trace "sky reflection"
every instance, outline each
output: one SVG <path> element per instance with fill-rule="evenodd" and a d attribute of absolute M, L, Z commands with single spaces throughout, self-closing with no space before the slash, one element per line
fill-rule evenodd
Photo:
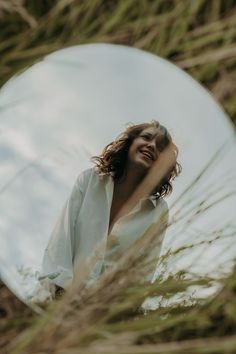
<path fill-rule="evenodd" d="M 102 148 L 116 137 L 125 127 L 128 122 L 139 123 L 156 119 L 169 129 L 180 151 L 179 160 L 183 167 L 183 173 L 176 181 L 173 195 L 167 199 L 170 206 L 174 203 L 212 158 L 218 149 L 226 142 L 228 143 L 225 149 L 199 182 L 173 206 L 170 217 L 178 219 L 191 205 L 194 207 L 205 200 L 208 204 L 228 193 L 232 193 L 230 197 L 192 220 L 191 225 L 186 224 L 186 217 L 168 229 L 164 244 L 163 251 L 204 239 L 227 224 L 235 226 L 234 217 L 236 183 L 235 138 L 231 122 L 215 102 L 209 93 L 184 72 L 165 60 L 140 50 L 122 46 L 99 44 L 77 46 L 59 51 L 48 56 L 42 61 L 18 76 L 13 77 L 0 91 L 0 192 L 1 220 L 0 218 L 1 252 L 0 263 L 2 276 L 20 297 L 25 297 L 27 292 L 24 287 L 18 286 L 21 279 L 16 269 L 23 265 L 34 270 L 39 269 L 46 244 L 53 226 L 78 174 L 84 169 L 91 166 L 89 159 L 92 155 L 99 154 Z M 212 244 L 205 252 L 203 246 L 184 255 L 179 261 L 179 266 L 191 265 L 199 271 L 208 269 L 211 273 L 223 262 L 235 257 L 236 250 L 230 237 Z M 222 255 L 224 247 L 228 251 Z"/>

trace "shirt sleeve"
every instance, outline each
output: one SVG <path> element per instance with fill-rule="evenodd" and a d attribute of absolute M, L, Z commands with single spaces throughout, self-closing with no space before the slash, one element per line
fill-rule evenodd
<path fill-rule="evenodd" d="M 149 270 L 148 274 L 146 278 L 146 281 L 153 283 L 155 279 L 156 268 L 157 264 L 158 258 L 160 254 L 163 241 L 166 231 L 168 225 L 169 213 L 168 207 L 166 202 L 162 201 L 165 203 L 163 203 L 161 213 L 156 225 L 156 233 L 153 242 L 151 250 L 147 258 L 147 264 L 150 264 Z"/>
<path fill-rule="evenodd" d="M 76 222 L 83 198 L 83 173 L 77 179 L 70 195 L 59 217 L 50 237 L 48 244 L 44 253 L 41 276 L 39 279 L 47 278 L 50 282 L 63 288 L 67 287 L 71 284 L 73 277 L 73 256 L 75 233 Z"/>

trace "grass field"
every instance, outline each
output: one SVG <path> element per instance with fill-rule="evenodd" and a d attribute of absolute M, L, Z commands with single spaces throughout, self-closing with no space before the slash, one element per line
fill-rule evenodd
<path fill-rule="evenodd" d="M 1 353 L 19 353 L 30 354 L 55 353 L 59 354 L 132 353 L 189 353 L 236 353 L 236 268 L 233 268 L 232 274 L 222 277 L 220 291 L 207 301 L 190 298 L 176 304 L 166 301 L 154 311 L 145 313 L 139 309 L 146 296 L 159 296 L 168 299 L 193 285 L 210 286 L 213 280 L 206 277 L 189 278 L 188 274 L 182 272 L 152 285 L 137 285 L 139 276 L 143 263 L 134 258 L 132 262 L 126 261 L 116 270 L 104 277 L 97 285 L 86 291 L 76 288 L 70 290 L 62 300 L 52 304 L 47 311 L 39 315 L 22 304 L 1 283 L 0 292 L 1 304 L 0 309 Z M 236 124 L 236 0 L 72 0 L 0 0 L 0 82 L 1 86 L 10 78 L 41 59 L 47 54 L 59 49 L 79 44 L 104 42 L 121 44 L 136 47 L 156 54 L 171 61 L 186 71 L 209 89 L 228 114 L 234 124 Z"/>

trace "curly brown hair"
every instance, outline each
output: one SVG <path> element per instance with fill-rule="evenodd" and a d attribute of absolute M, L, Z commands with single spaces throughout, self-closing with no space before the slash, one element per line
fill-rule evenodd
<path fill-rule="evenodd" d="M 160 129 L 161 135 L 163 138 L 160 142 L 158 147 L 159 151 L 163 151 L 168 144 L 172 141 L 172 139 L 167 129 L 157 121 L 152 121 L 149 123 L 144 123 L 136 125 L 131 125 L 113 141 L 106 146 L 103 150 L 101 155 L 92 157 L 92 161 L 96 164 L 96 171 L 100 174 L 108 174 L 112 176 L 114 181 L 118 180 L 124 175 L 127 158 L 129 149 L 133 141 L 141 134 L 144 129 L 151 127 L 155 127 Z M 155 189 L 151 194 L 157 199 L 168 195 L 173 191 L 172 182 L 175 177 L 179 175 L 182 169 L 181 165 L 177 161 L 169 172 L 167 176 L 164 177 L 159 185 Z"/>

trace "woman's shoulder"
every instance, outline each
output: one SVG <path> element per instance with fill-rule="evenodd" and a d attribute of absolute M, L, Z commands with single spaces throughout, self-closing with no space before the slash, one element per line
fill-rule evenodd
<path fill-rule="evenodd" d="M 96 166 L 92 167 L 91 167 L 87 169 L 82 172 L 81 173 L 78 177 L 79 178 L 83 178 L 85 180 L 96 179 L 98 180 L 103 179 L 107 177 L 107 175 L 105 174 L 98 173 L 97 168 L 96 170 Z"/>
<path fill-rule="evenodd" d="M 79 188 L 82 189 L 88 188 L 88 186 L 92 184 L 93 185 L 102 181 L 105 182 L 106 179 L 111 177 L 106 175 L 100 174 L 97 172 L 96 167 L 91 167 L 82 171 L 78 176 L 76 180 L 76 183 Z"/>
<path fill-rule="evenodd" d="M 89 178 L 94 175 L 98 175 L 96 171 L 96 167 L 95 166 L 91 166 L 93 167 L 90 167 L 86 169 L 79 173 L 77 178 Z"/>
<path fill-rule="evenodd" d="M 88 183 L 91 177 L 94 173 L 94 168 L 88 168 L 79 173 L 77 177 L 75 182 L 75 186 L 81 190 L 82 192 L 87 184 L 88 186 Z"/>
<path fill-rule="evenodd" d="M 95 173 L 95 171 L 94 167 L 89 167 L 91 168 L 88 168 L 84 170 L 79 174 L 78 178 L 88 179 L 89 178 Z"/>

